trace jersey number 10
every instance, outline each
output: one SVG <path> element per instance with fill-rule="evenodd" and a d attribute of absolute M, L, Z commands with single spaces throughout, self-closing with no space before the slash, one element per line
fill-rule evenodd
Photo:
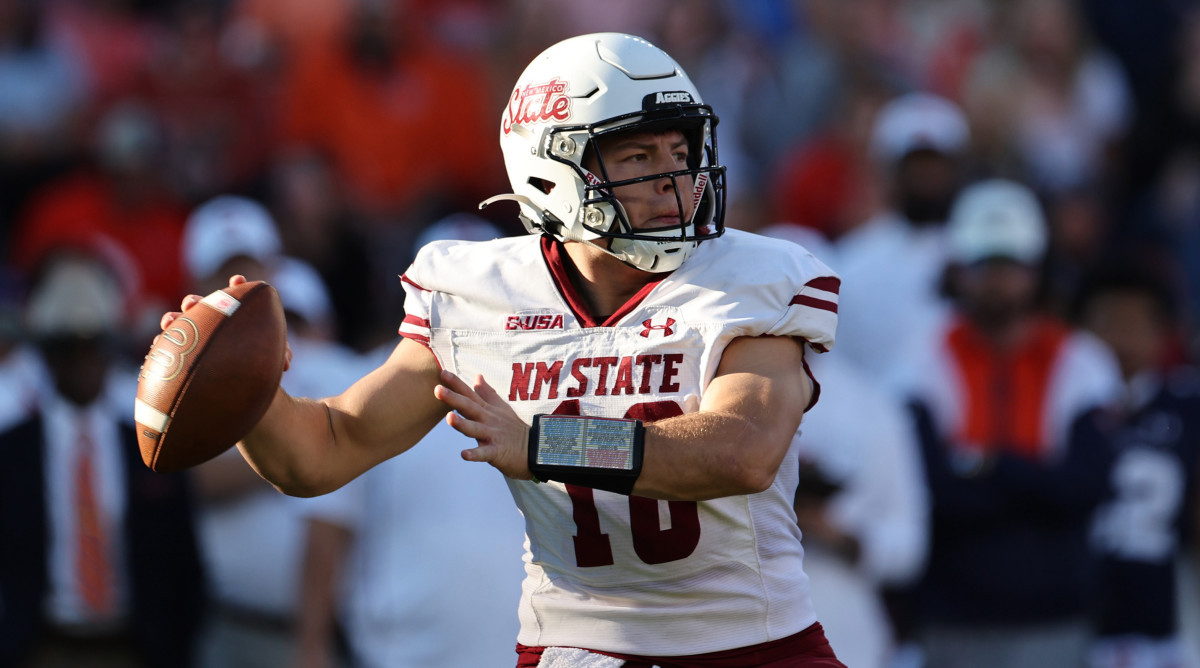
<path fill-rule="evenodd" d="M 633 547 L 639 558 L 646 564 L 659 564 L 683 559 L 691 555 L 699 543 L 701 531 L 697 504 L 693 501 L 668 501 L 668 506 L 671 523 L 670 529 L 661 529 L 659 523 L 659 500 L 629 495 L 628 500 Z M 602 532 L 593 489 L 567 483 L 566 488 L 572 501 L 573 517 L 577 530 L 574 542 L 577 566 L 582 567 L 606 566 L 614 563 L 612 548 L 608 535 Z M 684 414 L 682 408 L 673 401 L 654 401 L 636 404 L 627 410 L 624 417 L 628 419 L 638 419 L 646 423 Z M 566 415 L 581 415 L 579 400 L 567 400 L 557 407 L 553 414 Z"/>

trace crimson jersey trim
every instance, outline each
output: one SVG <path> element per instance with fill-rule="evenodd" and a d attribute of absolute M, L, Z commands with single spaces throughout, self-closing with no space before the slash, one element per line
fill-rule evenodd
<path fill-rule="evenodd" d="M 561 242 L 549 236 L 542 236 L 541 241 L 542 255 L 557 289 L 580 324 L 586 328 L 612 326 L 638 306 L 662 280 L 662 278 L 647 283 L 620 308 L 601 322 L 590 312 L 585 301 L 572 284 L 566 269 L 567 258 Z"/>

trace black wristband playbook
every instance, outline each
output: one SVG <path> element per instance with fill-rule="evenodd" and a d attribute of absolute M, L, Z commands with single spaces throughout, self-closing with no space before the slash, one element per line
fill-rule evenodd
<path fill-rule="evenodd" d="M 528 454 L 528 466 L 536 482 L 551 480 L 629 495 L 642 469 L 645 430 L 641 420 L 562 415 L 538 414 L 533 417 L 533 423 L 529 433 Z"/>

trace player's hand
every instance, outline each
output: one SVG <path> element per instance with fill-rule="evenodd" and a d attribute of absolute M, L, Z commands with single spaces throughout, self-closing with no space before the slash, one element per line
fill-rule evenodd
<path fill-rule="evenodd" d="M 203 298 L 203 296 L 190 294 L 182 299 L 180 311 L 174 311 L 165 313 L 160 320 L 160 328 L 164 331 L 168 329 L 172 323 L 186 311 L 198 304 Z M 285 343 L 285 350 L 284 371 L 286 372 L 290 367 L 290 363 L 292 359 L 292 352 L 289 344 Z M 229 286 L 231 287 L 245 283 L 248 280 L 242 275 L 232 275 L 229 280 Z"/>
<path fill-rule="evenodd" d="M 447 423 L 465 436 L 476 439 L 477 447 L 461 451 L 463 460 L 489 463 L 510 478 L 525 480 L 531 479 L 527 458 L 529 427 L 510 406 L 481 376 L 476 376 L 474 388 L 449 371 L 443 370 L 440 375 L 440 385 L 435 388 L 435 396 L 453 409 L 447 416 Z"/>

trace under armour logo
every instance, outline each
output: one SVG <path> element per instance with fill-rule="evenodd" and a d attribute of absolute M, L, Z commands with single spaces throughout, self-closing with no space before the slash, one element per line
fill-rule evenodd
<path fill-rule="evenodd" d="M 652 324 L 652 318 L 643 321 L 644 330 L 639 333 L 643 337 L 649 337 L 652 331 L 660 331 L 664 337 L 670 336 L 674 333 L 672 328 L 676 321 L 672 318 L 667 317 L 665 324 L 659 325 Z"/>

